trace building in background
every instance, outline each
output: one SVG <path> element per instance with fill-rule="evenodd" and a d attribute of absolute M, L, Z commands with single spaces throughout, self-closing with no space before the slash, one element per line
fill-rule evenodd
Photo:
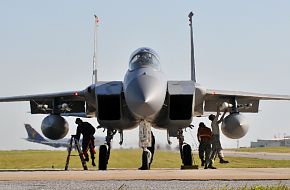
<path fill-rule="evenodd" d="M 284 138 L 276 138 L 268 140 L 258 139 L 257 142 L 251 142 L 251 148 L 260 147 L 276 147 L 283 146 L 290 147 L 290 136 L 284 136 Z"/>

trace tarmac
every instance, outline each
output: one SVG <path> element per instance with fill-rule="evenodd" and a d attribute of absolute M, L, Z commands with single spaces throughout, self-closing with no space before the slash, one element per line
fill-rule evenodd
<path fill-rule="evenodd" d="M 23 171 L 15 170 L 6 171 L 4 170 L 0 171 L 0 181 L 12 181 L 19 180 L 24 181 L 35 180 L 33 181 L 42 180 L 92 180 L 96 181 L 107 180 L 290 180 L 290 168 L 226 168 L 224 169 L 218 169 L 214 170 L 210 169 L 189 170 L 171 169 L 155 169 L 143 171 L 134 169 L 112 169 L 104 171 L 54 171 L 42 170 L 44 171 L 36 170 L 21 170 Z"/>
<path fill-rule="evenodd" d="M 227 169 L 205 170 L 206 169 L 192 170 L 168 169 L 155 169 L 144 171 L 129 169 L 110 169 L 106 171 L 65 171 L 61 170 L 57 171 L 47 170 L 9 170 L 11 171 L 3 170 L 0 171 L 0 190 L 30 190 L 34 189 L 51 190 L 67 189 L 72 190 L 84 189 L 88 190 L 105 189 L 115 189 L 122 190 L 127 189 L 166 190 L 177 189 L 181 190 L 200 189 L 204 190 L 207 189 L 235 189 L 248 187 L 247 189 L 258 186 L 280 186 L 290 188 L 290 168 L 244 168 L 240 169 L 234 168 Z"/>

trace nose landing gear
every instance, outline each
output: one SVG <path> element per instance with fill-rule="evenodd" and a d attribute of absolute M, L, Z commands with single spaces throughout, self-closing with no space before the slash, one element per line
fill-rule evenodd
<path fill-rule="evenodd" d="M 142 166 L 138 169 L 143 170 L 149 170 L 150 168 L 152 157 L 152 153 L 146 148 L 143 149 L 142 158 Z"/>
<path fill-rule="evenodd" d="M 138 169 L 143 170 L 149 170 L 152 162 L 155 148 L 155 138 L 152 132 L 151 131 L 151 125 L 149 122 L 143 121 L 142 121 L 139 126 L 139 146 L 142 147 L 143 151 L 142 156 L 142 166 Z"/>

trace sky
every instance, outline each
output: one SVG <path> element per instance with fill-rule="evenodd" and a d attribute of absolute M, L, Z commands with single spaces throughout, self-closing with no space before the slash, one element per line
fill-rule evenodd
<path fill-rule="evenodd" d="M 94 29 L 94 13 L 100 18 L 98 37 L 98 78 L 102 81 L 118 80 L 123 81 L 124 75 L 128 68 L 128 60 L 132 52 L 140 47 L 149 47 L 157 51 L 160 57 L 162 69 L 168 80 L 190 80 L 190 48 L 188 19 L 187 15 L 191 10 L 195 14 L 193 19 L 197 80 L 202 86 L 212 89 L 254 92 L 260 93 L 290 95 L 290 34 L 290 2 L 286 0 L 275 1 L 269 0 L 247 0 L 241 1 L 221 0 L 217 1 L 187 0 L 182 1 L 172 0 L 158 0 L 136 1 L 131 0 L 115 1 L 109 0 L 105 1 L 91 0 L 84 1 L 68 0 L 58 0 L 44 1 L 30 0 L 22 1 L 21 0 L 0 1 L 0 97 L 33 94 L 58 92 L 84 89 L 91 84 Z M 30 115 L 29 102 L 0 103 L 0 150 L 19 149 L 47 149 L 48 147 L 28 142 L 22 139 L 27 137 L 24 127 L 24 123 L 29 123 L 38 131 L 45 115 Z M 250 142 L 259 139 L 271 139 L 275 136 L 282 137 L 286 134 L 290 136 L 289 116 L 290 101 L 261 101 L 259 114 L 245 114 L 250 124 L 250 128 L 248 134 L 238 141 L 240 146 L 250 146 Z M 138 146 L 138 129 L 124 132 L 124 146 Z M 197 149 L 196 128 L 185 131 L 185 138 L 187 142 Z M 153 130 L 156 136 L 156 143 L 166 144 L 166 131 Z M 237 146 L 237 141 L 221 136 L 222 145 L 226 148 Z M 68 136 L 75 133 L 76 128 L 73 117 L 69 117 L 70 130 Z M 209 121 L 205 118 L 193 118 L 193 124 L 197 126 L 202 121 L 209 125 Z M 96 119 L 85 119 L 94 125 L 98 125 Z M 117 147 L 119 136 L 114 137 L 114 146 Z M 105 135 L 102 130 L 98 130 L 97 135 Z M 177 140 L 172 138 L 173 143 L 177 145 Z"/>

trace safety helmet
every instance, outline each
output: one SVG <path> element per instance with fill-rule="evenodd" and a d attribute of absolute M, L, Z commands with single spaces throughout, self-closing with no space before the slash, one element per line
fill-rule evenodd
<path fill-rule="evenodd" d="M 76 118 L 75 123 L 77 124 L 83 121 L 79 118 Z"/>

